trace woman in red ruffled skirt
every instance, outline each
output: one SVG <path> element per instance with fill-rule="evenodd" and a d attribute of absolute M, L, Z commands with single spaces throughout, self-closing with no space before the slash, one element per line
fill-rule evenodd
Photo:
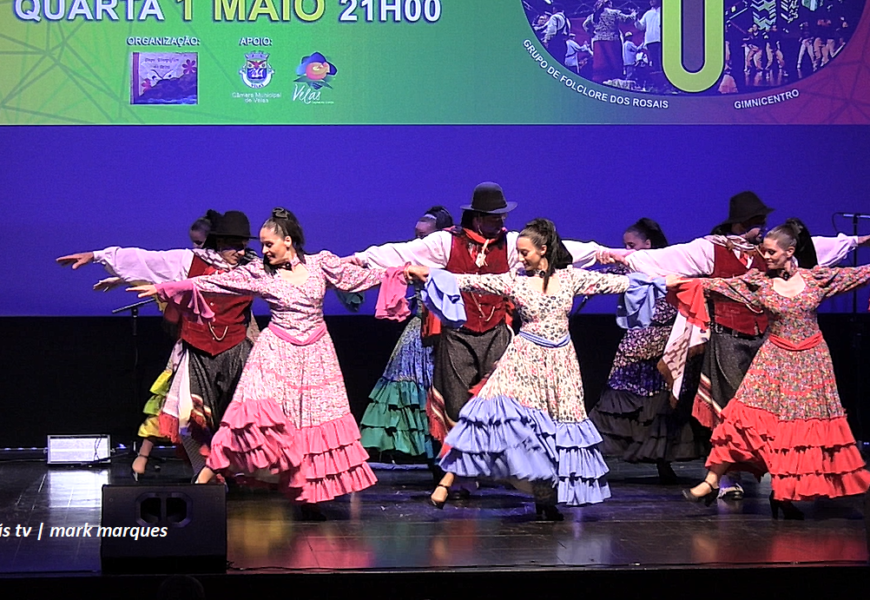
<path fill-rule="evenodd" d="M 722 423 L 713 430 L 713 447 L 707 461 L 708 475 L 700 484 L 683 492 L 687 500 L 712 503 L 717 497 L 719 478 L 729 470 L 746 470 L 759 477 L 768 471 L 771 476 L 771 510 L 775 519 L 781 510 L 785 518 L 802 519 L 803 515 L 791 502 L 864 493 L 870 486 L 870 476 L 848 424 L 838 394 L 830 354 L 817 323 L 816 311 L 822 300 L 870 282 L 870 266 L 851 268 L 826 268 L 815 266 L 815 252 L 808 232 L 799 220 L 791 219 L 768 233 L 760 249 L 767 266 L 767 273 L 754 270 L 736 278 L 695 280 L 669 279 L 669 287 L 678 292 L 680 308 L 691 319 L 707 321 L 702 302 L 686 302 L 693 289 L 709 294 L 720 294 L 768 314 L 770 321 L 769 333 L 734 398 L 721 413 Z"/>

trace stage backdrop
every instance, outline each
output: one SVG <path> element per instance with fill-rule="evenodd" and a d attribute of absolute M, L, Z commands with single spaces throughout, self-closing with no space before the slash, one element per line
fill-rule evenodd
<path fill-rule="evenodd" d="M 867 76 L 870 23 L 864 0 L 680 1 L 615 0 L 603 13 L 594 12 L 592 1 L 563 0 L 564 13 L 548 0 L 25 0 L 0 2 L 0 122 L 8 124 L 549 124 L 604 123 L 639 124 L 825 123 L 862 124 L 870 123 L 870 80 Z"/>

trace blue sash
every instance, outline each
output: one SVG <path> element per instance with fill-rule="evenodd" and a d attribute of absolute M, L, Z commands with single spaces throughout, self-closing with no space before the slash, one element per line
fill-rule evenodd
<path fill-rule="evenodd" d="M 537 335 L 521 330 L 518 335 L 537 345 L 547 348 L 558 348 L 567 346 L 570 341 L 570 334 L 566 334 L 562 339 L 555 341 L 551 341 Z"/>

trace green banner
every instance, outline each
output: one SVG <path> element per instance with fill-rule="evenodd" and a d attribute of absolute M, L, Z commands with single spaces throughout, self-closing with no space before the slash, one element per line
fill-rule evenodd
<path fill-rule="evenodd" d="M 736 8 L 714 0 L 696 15 L 681 0 L 612 2 L 601 12 L 590 2 L 565 2 L 566 9 L 557 15 L 552 2 L 509 0 L 6 0 L 0 2 L 0 124 L 439 124 L 654 123 L 870 123 L 870 78 L 855 64 L 863 62 L 868 29 L 863 0 L 742 3 L 774 6 L 773 12 Z M 662 33 L 656 41 L 644 21 L 654 11 Z M 606 31 L 608 17 L 617 29 Z"/>

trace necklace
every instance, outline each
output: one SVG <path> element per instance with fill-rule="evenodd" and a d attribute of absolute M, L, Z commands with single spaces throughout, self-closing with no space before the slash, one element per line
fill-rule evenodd
<path fill-rule="evenodd" d="M 289 261 L 278 266 L 277 268 L 281 269 L 292 270 L 302 262 L 296 255 Z"/>
<path fill-rule="evenodd" d="M 539 269 L 534 269 L 526 271 L 526 275 L 531 277 L 535 276 L 537 277 L 544 278 L 546 275 L 546 271 Z"/>
<path fill-rule="evenodd" d="M 769 276 L 772 278 L 780 278 L 784 280 L 784 281 L 788 281 L 792 275 L 789 271 L 784 268 L 776 271 L 771 271 Z"/>

